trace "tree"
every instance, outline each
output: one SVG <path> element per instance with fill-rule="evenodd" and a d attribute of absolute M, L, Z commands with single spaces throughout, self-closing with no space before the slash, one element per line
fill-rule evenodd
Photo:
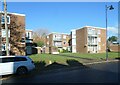
<path fill-rule="evenodd" d="M 22 44 L 21 43 L 24 37 L 24 41 L 25 39 L 25 23 L 20 21 L 19 19 L 20 18 L 14 15 L 10 15 L 11 18 L 10 25 L 8 25 L 8 29 L 10 29 L 10 37 L 9 42 L 11 45 L 11 49 L 10 50 L 12 55 L 25 55 L 25 46 L 26 45 Z M 21 20 L 24 20 L 24 17 L 21 17 Z"/>
<path fill-rule="evenodd" d="M 43 47 L 45 45 L 46 37 L 46 36 L 49 32 L 49 30 L 47 29 L 35 29 L 37 30 L 33 31 L 33 41 L 35 44 L 36 42 L 38 46 Z"/>
<path fill-rule="evenodd" d="M 108 38 L 108 41 L 113 42 L 118 40 L 119 39 L 115 36 L 112 36 Z"/>

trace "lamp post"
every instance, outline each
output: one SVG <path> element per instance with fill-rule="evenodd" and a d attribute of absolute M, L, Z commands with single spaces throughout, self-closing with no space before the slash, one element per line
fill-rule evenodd
<path fill-rule="evenodd" d="M 106 60 L 108 60 L 108 44 L 107 35 L 108 37 L 107 28 L 107 10 L 110 9 L 108 10 L 113 10 L 114 9 L 112 5 L 108 6 L 107 5 L 105 6 L 106 12 L 105 10 L 106 14 Z"/>
<path fill-rule="evenodd" d="M 8 36 L 8 32 L 7 19 L 7 9 L 6 0 L 4 0 L 4 14 L 5 24 L 6 36 L 6 54 L 8 57 L 9 53 L 9 45 L 8 47 L 9 43 Z"/>

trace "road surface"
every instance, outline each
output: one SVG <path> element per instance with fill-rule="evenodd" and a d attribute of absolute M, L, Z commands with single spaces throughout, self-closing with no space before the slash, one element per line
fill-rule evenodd
<path fill-rule="evenodd" d="M 28 77 L 15 77 L 7 79 L 2 81 L 3 85 L 5 83 L 118 83 L 119 74 L 119 70 L 118 66 L 120 65 L 120 62 L 110 62 L 108 63 L 104 63 L 98 64 L 88 65 L 89 68 L 76 68 L 78 69 L 63 71 L 65 70 L 60 70 L 57 72 L 53 72 L 55 71 L 46 74 L 42 74 L 30 77 L 26 76 Z"/>

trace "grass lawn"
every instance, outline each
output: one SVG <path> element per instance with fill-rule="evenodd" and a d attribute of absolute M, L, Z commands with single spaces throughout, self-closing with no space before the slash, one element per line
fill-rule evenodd
<path fill-rule="evenodd" d="M 74 53 L 63 53 L 63 55 L 70 56 L 74 56 L 82 58 L 88 58 L 98 60 L 102 59 L 106 59 L 106 53 L 101 53 L 93 54 L 85 53 L 87 54 Z M 113 59 L 118 58 L 118 53 L 116 52 L 109 52 L 108 55 L 108 59 Z"/>
<path fill-rule="evenodd" d="M 31 55 L 30 58 L 32 58 L 34 62 L 41 62 L 42 61 L 43 63 L 43 60 L 46 64 L 47 66 L 49 63 L 49 61 L 56 62 L 62 64 L 67 64 L 66 61 L 69 60 L 75 60 L 81 63 L 83 63 L 97 61 L 105 60 L 106 56 L 105 58 L 106 54 L 105 53 L 91 54 L 86 54 L 72 53 L 62 53 L 58 55 L 46 54 L 39 54 Z M 118 57 L 118 53 L 113 52 L 109 52 L 111 53 L 108 53 L 108 59 L 114 59 Z"/>

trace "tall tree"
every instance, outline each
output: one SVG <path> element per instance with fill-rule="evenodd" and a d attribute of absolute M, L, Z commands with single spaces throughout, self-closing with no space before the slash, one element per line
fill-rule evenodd
<path fill-rule="evenodd" d="M 14 15 L 10 15 L 11 19 L 10 25 L 8 25 L 8 27 L 10 30 L 10 37 L 9 41 L 11 45 L 11 49 L 10 49 L 12 54 L 19 55 L 25 55 L 25 46 L 26 45 L 22 44 L 21 43 L 24 38 L 25 41 L 25 26 L 24 22 L 21 22 L 18 18 L 18 17 Z M 22 18 L 23 21 L 24 19 L 24 17 L 20 17 Z"/>
<path fill-rule="evenodd" d="M 114 36 L 112 36 L 108 38 L 108 41 L 113 42 L 118 40 L 118 37 Z"/>

